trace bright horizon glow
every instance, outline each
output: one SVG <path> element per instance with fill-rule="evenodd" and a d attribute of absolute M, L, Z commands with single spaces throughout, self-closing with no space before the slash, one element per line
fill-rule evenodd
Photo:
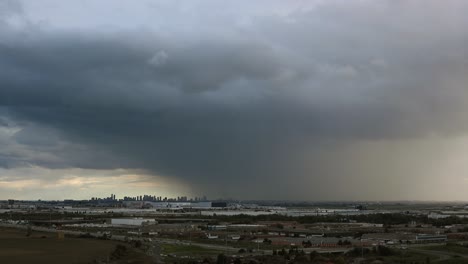
<path fill-rule="evenodd" d="M 146 194 L 167 197 L 175 197 L 185 195 L 191 195 L 190 190 L 185 187 L 183 183 L 174 181 L 170 182 L 166 181 L 162 178 L 146 175 L 141 172 L 121 169 L 111 170 L 64 169 L 49 169 L 38 167 L 30 167 L 13 170 L 0 169 L 0 199 L 33 200 L 37 200 L 90 199 L 93 197 L 104 198 L 114 194 L 119 198 L 126 196 L 132 197 Z M 31 174 L 38 178 L 31 179 Z"/>

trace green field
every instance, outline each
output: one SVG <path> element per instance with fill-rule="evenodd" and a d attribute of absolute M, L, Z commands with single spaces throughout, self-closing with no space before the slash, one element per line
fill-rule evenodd
<path fill-rule="evenodd" d="M 466 255 L 468 256 L 468 246 L 463 246 L 455 244 L 449 244 L 445 245 L 440 245 L 436 246 L 424 247 L 424 249 L 428 250 L 439 251 L 448 252 L 457 254 Z"/>
<path fill-rule="evenodd" d="M 444 264 L 468 264 L 468 259 L 454 258 L 451 259 L 442 261 L 437 262 L 437 263 Z"/>

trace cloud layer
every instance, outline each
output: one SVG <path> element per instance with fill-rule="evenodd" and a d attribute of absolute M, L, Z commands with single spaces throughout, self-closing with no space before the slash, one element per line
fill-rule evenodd
<path fill-rule="evenodd" d="M 59 1 L 23 1 L 9 1 L 0 1 L 0 141 L 0 166 L 12 170 L 33 165 L 53 169 L 77 168 L 95 170 L 134 169 L 192 184 L 194 192 L 241 198 L 348 199 L 430 199 L 423 190 L 411 191 L 418 182 L 427 182 L 428 188 L 441 185 L 439 179 L 446 172 L 429 170 L 425 164 L 435 162 L 455 175 L 452 179 L 466 187 L 466 182 L 458 173 L 465 165 L 446 163 L 461 154 L 452 147 L 463 146 L 467 128 L 468 17 L 468 3 L 464 1 L 377 1 L 276 2 L 268 9 L 261 3 L 240 2 L 229 9 L 221 7 L 214 1 L 194 1 L 191 5 L 164 2 L 138 3 L 108 1 L 84 2 L 84 6 L 70 6 Z M 434 199 L 468 199 L 463 194 Z"/>

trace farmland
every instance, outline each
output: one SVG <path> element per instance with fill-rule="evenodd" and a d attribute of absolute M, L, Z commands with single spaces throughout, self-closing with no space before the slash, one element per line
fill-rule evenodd
<path fill-rule="evenodd" d="M 32 232 L 31 236 L 26 236 L 26 231 L 22 230 L 4 228 L 0 228 L 0 263 L 16 263 L 20 264 L 25 263 L 90 263 L 111 259 L 115 263 L 119 263 L 125 261 L 125 263 L 150 263 L 148 258 L 144 254 L 133 249 L 128 246 L 124 246 L 126 250 L 118 256 L 115 255 L 116 246 L 120 243 L 113 241 L 92 239 L 74 238 L 66 237 L 60 240 L 55 233 L 46 233 Z"/>

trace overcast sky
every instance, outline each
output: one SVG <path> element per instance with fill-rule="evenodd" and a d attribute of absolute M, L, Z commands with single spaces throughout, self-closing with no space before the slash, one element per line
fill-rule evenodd
<path fill-rule="evenodd" d="M 468 200 L 468 0 L 431 1 L 359 0 L 234 1 L 117 0 L 0 0 L 0 199 L 61 199 L 148 194 L 166 196 L 186 195 L 246 199 L 342 200 Z"/>

